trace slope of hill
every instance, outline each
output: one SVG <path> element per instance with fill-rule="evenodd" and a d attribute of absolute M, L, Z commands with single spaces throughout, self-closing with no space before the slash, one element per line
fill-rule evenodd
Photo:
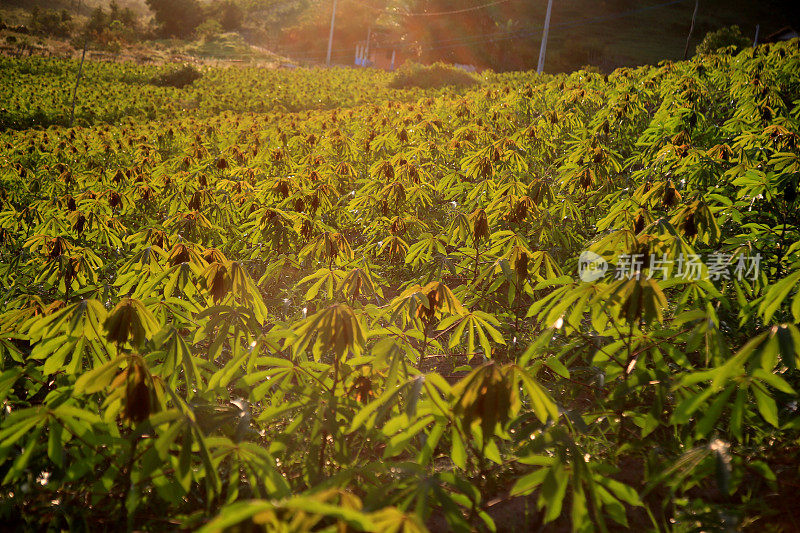
<path fill-rule="evenodd" d="M 553 53 L 553 66 L 562 70 L 569 69 L 582 53 L 586 58 L 584 64 L 599 64 L 608 67 L 654 64 L 662 59 L 682 59 L 695 2 L 686 0 L 665 4 L 665 0 L 596 2 L 585 0 L 567 0 L 554 9 L 549 48 Z M 781 0 L 749 1 L 701 0 L 694 32 L 690 43 L 689 54 L 693 55 L 696 47 L 707 33 L 725 26 L 738 25 L 746 36 L 754 38 L 757 23 L 761 25 L 760 34 L 762 38 L 797 19 L 797 2 Z"/>
<path fill-rule="evenodd" d="M 472 64 L 497 71 L 522 70 L 536 68 L 547 2 L 515 0 L 493 3 L 487 8 L 456 15 L 422 17 L 386 16 L 386 6 L 396 7 L 399 12 L 437 12 L 486 4 L 486 0 L 417 0 L 397 1 L 339 0 L 333 44 L 334 63 L 353 65 L 355 45 L 365 38 L 368 25 L 372 30 L 371 50 L 390 53 L 395 49 L 403 59 L 427 63 L 438 61 Z M 616 67 L 654 64 L 663 59 L 680 59 L 683 55 L 694 6 L 694 0 L 560 0 L 554 2 L 546 66 L 548 72 L 568 72 L 590 64 L 608 72 Z M 325 61 L 332 0 L 297 0 L 280 3 L 269 0 L 240 2 L 247 13 L 244 26 L 238 30 L 249 43 L 268 47 L 283 55 L 312 63 Z M 690 55 L 707 32 L 735 24 L 750 38 L 755 37 L 756 25 L 761 25 L 760 35 L 764 37 L 788 24 L 799 26 L 800 9 L 794 0 L 702 0 L 689 49 Z M 96 0 L 2 0 L 0 4 L 0 19 L 13 24 L 24 24 L 31 8 L 66 10 L 79 22 L 86 19 L 92 8 L 106 3 Z M 144 21 L 151 16 L 143 0 L 126 0 L 118 3 L 132 8 Z M 277 16 L 278 7 L 291 10 L 294 16 Z"/>
<path fill-rule="evenodd" d="M 615 67 L 654 64 L 663 59 L 682 59 L 695 4 L 694 0 L 560 0 L 553 3 L 546 69 L 551 72 L 571 71 L 584 65 L 596 65 L 609 72 Z M 423 23 L 410 19 L 405 28 L 419 41 L 422 59 L 430 61 L 441 60 L 462 63 L 471 63 L 496 70 L 523 70 L 537 66 L 547 0 L 525 3 L 512 0 L 461 15 L 426 18 Z M 786 0 L 745 1 L 701 0 L 689 50 L 691 54 L 707 32 L 735 24 L 740 26 L 745 35 L 753 37 L 757 23 L 761 25 L 761 36 L 767 35 L 797 19 L 797 3 Z M 418 4 L 435 12 L 465 4 L 449 0 L 419 0 Z M 474 0 L 470 4 L 480 5 L 486 2 Z"/>

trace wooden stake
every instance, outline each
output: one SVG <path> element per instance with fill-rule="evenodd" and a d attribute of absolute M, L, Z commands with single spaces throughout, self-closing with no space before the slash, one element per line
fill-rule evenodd
<path fill-rule="evenodd" d="M 74 115 L 76 103 L 77 92 L 81 77 L 87 49 L 89 40 L 87 35 L 85 39 L 84 44 L 81 61 L 73 93 L 69 127 L 72 127 L 74 119 Z"/>

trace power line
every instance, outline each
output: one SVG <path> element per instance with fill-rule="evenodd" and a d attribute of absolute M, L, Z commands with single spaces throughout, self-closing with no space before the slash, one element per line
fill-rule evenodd
<path fill-rule="evenodd" d="M 543 25 L 535 25 L 522 29 L 510 31 L 503 31 L 486 34 L 481 34 L 443 41 L 432 41 L 433 43 L 440 42 L 450 42 L 454 43 L 440 46 L 430 46 L 422 47 L 423 50 L 430 50 L 443 49 L 472 44 L 476 44 L 521 38 L 537 34 L 543 27 Z M 576 21 L 551 24 L 551 28 L 555 28 L 578 27 L 623 18 L 638 13 L 686 2 L 690 0 L 673 0 L 663 3 L 630 10 L 616 14 L 600 16 L 582 19 Z"/>
<path fill-rule="evenodd" d="M 386 9 L 377 8 L 356 0 L 348 0 L 351 2 L 373 10 L 389 14 L 410 17 L 419 17 L 438 16 L 455 15 L 480 10 L 493 6 L 509 2 L 511 0 L 499 0 L 485 4 L 456 10 L 436 12 L 428 12 L 408 13 Z"/>
<path fill-rule="evenodd" d="M 493 2 L 459 10 L 429 13 L 402 13 L 374 7 L 356 0 L 348 0 L 348 2 L 357 4 L 370 9 L 390 14 L 406 16 L 432 16 L 447 15 L 474 11 L 509 2 L 511 0 L 500 0 Z M 445 39 L 430 41 L 428 43 L 439 43 L 465 41 L 493 34 L 478 34 L 476 35 L 468 36 L 450 39 Z M 373 48 L 408 47 L 412 46 L 405 41 L 399 40 L 397 41 L 385 43 L 381 46 L 376 46 Z M 303 45 L 292 45 L 282 49 L 289 51 L 293 49 L 301 49 L 306 47 Z M 338 53 L 350 53 L 350 48 L 345 49 L 339 49 L 334 52 Z M 311 54 L 304 57 L 309 57 L 317 54 Z"/>
<path fill-rule="evenodd" d="M 430 44 L 443 43 L 449 43 L 435 46 L 420 46 L 421 50 L 428 51 L 493 42 L 522 38 L 536 34 L 543 29 L 543 25 L 532 25 L 521 29 L 509 31 L 502 31 L 484 34 L 475 34 L 457 38 L 429 41 Z M 686 2 L 690 0 L 672 0 L 668 1 L 608 15 L 603 15 L 581 19 L 569 22 L 563 22 L 550 25 L 551 29 L 556 28 L 579 27 L 619 19 L 643 12 L 650 11 Z M 405 41 L 395 41 L 373 46 L 374 49 L 411 48 L 412 44 Z M 335 50 L 336 56 L 347 56 L 353 51 L 349 47 Z M 296 59 L 314 59 L 318 54 L 307 54 L 300 56 L 295 56 Z"/>

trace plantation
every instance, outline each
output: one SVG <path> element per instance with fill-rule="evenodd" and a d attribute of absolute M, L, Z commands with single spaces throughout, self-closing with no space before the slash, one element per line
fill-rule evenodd
<path fill-rule="evenodd" d="M 290 112 L 355 106 L 392 100 L 414 102 L 423 95 L 418 89 L 390 90 L 387 86 L 390 75 L 379 71 L 342 69 L 324 72 L 318 69 L 272 70 L 257 68 L 206 68 L 195 81 L 169 81 L 181 69 L 108 62 L 85 62 L 73 124 L 83 126 L 132 120 L 175 120 L 189 116 L 207 118 L 225 111 L 241 113 Z M 54 60 L 34 57 L 24 61 L 0 57 L 0 103 L 0 129 L 23 129 L 55 125 L 68 126 L 78 61 Z"/>
<path fill-rule="evenodd" d="M 73 128 L 66 127 L 77 61 L 43 59 L 0 60 L 2 107 L 0 142 L 0 401 L 0 521 L 19 529 L 344 531 L 519 530 L 794 531 L 797 527 L 800 359 L 800 220 L 797 191 L 800 172 L 800 43 L 791 42 L 602 75 L 583 71 L 555 76 L 518 73 L 484 75 L 472 86 L 393 90 L 391 75 L 363 70 L 202 69 L 201 77 L 181 88 L 153 85 L 160 68 L 87 62 Z"/>

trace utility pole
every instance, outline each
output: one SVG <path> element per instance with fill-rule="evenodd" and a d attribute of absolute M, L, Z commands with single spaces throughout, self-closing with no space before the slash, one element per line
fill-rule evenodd
<path fill-rule="evenodd" d="M 756 29 L 755 36 L 753 45 L 754 49 L 758 44 L 758 41 L 760 29 L 760 24 L 758 24 L 756 25 Z"/>
<path fill-rule="evenodd" d="M 547 8 L 542 40 L 540 47 L 540 52 L 539 56 L 537 69 L 537 73 L 541 74 L 543 71 L 545 59 L 547 42 L 548 37 L 551 14 L 552 6 L 552 0 L 548 0 L 548 4 Z"/>
<path fill-rule="evenodd" d="M 364 62 L 363 62 L 362 66 L 366 67 L 369 60 L 369 51 L 371 32 L 371 25 L 368 27 L 368 31 L 366 41 L 366 46 L 364 52 Z"/>
<path fill-rule="evenodd" d="M 690 42 L 695 25 L 696 17 L 698 12 L 699 6 L 699 0 L 696 0 L 690 28 L 686 43 L 683 59 L 686 60 L 688 56 L 689 46 L 690 46 Z"/>
<path fill-rule="evenodd" d="M 336 14 L 337 0 L 333 0 L 333 8 L 330 26 L 329 39 L 328 44 L 326 64 L 329 68 L 331 62 L 332 44 L 334 32 L 335 18 Z"/>

